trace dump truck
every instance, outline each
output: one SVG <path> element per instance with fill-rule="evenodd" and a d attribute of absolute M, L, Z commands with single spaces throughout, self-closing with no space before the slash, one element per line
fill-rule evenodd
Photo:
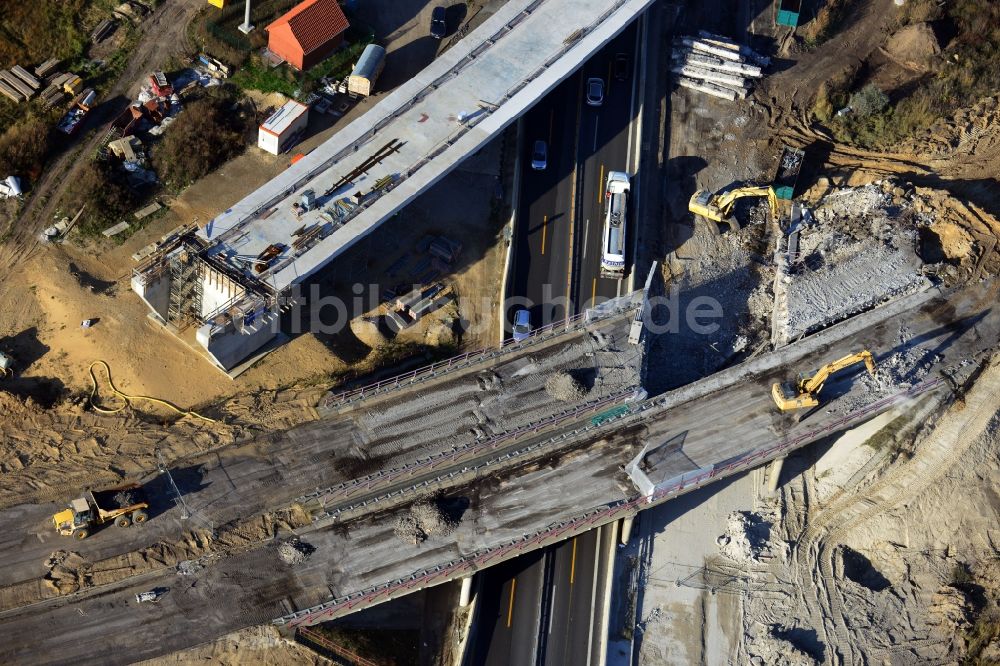
<path fill-rule="evenodd" d="M 147 521 L 149 504 L 140 484 L 129 484 L 101 491 L 87 491 L 80 497 L 72 500 L 66 509 L 53 515 L 53 523 L 56 530 L 62 536 L 72 536 L 82 541 L 98 526 L 112 522 L 123 528 L 135 524 L 141 524 Z"/>
<path fill-rule="evenodd" d="M 772 215 L 777 219 L 778 213 L 778 202 L 773 188 L 769 186 L 745 186 L 722 193 L 713 193 L 708 190 L 700 190 L 694 193 L 689 201 L 689 212 L 716 222 L 723 222 L 729 219 L 737 200 L 746 197 L 767 197 Z"/>
<path fill-rule="evenodd" d="M 785 200 L 792 200 L 805 155 L 803 150 L 784 146 L 772 186 L 778 199 Z"/>
<path fill-rule="evenodd" d="M 838 371 L 859 363 L 864 363 L 870 375 L 874 375 L 875 367 L 873 355 L 866 350 L 851 354 L 823 366 L 812 375 L 800 374 L 795 383 L 775 383 L 772 387 L 772 396 L 778 408 L 782 412 L 805 408 L 811 408 L 819 405 L 818 396 L 829 376 Z"/>

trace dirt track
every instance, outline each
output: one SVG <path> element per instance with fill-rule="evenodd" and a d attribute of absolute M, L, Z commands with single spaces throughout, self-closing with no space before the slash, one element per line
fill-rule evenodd
<path fill-rule="evenodd" d="M 187 37 L 187 26 L 193 16 L 205 4 L 196 0 L 170 0 L 161 5 L 139 28 L 142 33 L 138 43 L 128 58 L 128 64 L 116 83 L 103 97 L 104 101 L 91 115 L 87 122 L 87 129 L 97 129 L 84 144 L 69 147 L 64 153 L 47 166 L 22 212 L 12 225 L 13 235 L 0 247 L 0 270 L 10 267 L 32 255 L 37 246 L 36 236 L 41 230 L 50 225 L 65 193 L 87 158 L 95 152 L 103 136 L 105 127 L 127 104 L 127 100 L 138 87 L 142 78 L 172 57 L 190 50 Z"/>

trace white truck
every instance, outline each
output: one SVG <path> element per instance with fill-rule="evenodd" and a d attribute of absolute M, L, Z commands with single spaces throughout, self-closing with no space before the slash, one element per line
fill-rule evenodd
<path fill-rule="evenodd" d="M 609 171 L 605 187 L 605 220 L 602 238 L 602 253 L 600 273 L 603 278 L 622 279 L 625 273 L 625 241 L 627 202 L 630 189 L 630 181 L 628 173 L 617 171 Z"/>

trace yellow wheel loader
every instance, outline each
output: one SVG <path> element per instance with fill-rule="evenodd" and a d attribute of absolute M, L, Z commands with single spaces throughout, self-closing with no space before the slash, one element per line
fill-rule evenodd
<path fill-rule="evenodd" d="M 112 522 L 121 527 L 144 523 L 148 517 L 147 511 L 149 506 L 141 487 L 136 483 L 100 491 L 87 491 L 82 496 L 71 501 L 68 508 L 53 515 L 53 523 L 57 532 L 65 536 L 72 536 L 80 540 L 86 538 L 97 526 Z"/>
<path fill-rule="evenodd" d="M 775 383 L 772 387 L 772 396 L 779 410 L 783 412 L 805 408 L 810 408 L 819 405 L 817 395 L 830 375 L 840 370 L 859 363 L 864 363 L 870 375 L 874 375 L 875 367 L 873 356 L 868 350 L 863 351 L 849 355 L 823 366 L 812 376 L 801 374 L 795 383 Z"/>

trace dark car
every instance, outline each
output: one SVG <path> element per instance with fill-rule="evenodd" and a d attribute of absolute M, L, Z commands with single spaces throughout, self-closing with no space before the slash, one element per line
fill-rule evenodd
<path fill-rule="evenodd" d="M 547 145 L 545 141 L 541 140 L 537 140 L 534 144 L 532 155 L 531 165 L 534 170 L 545 170 L 547 166 Z"/>
<path fill-rule="evenodd" d="M 614 59 L 614 75 L 617 80 L 624 81 L 628 78 L 629 61 L 627 55 L 623 53 L 617 53 Z"/>
<path fill-rule="evenodd" d="M 603 104 L 604 94 L 604 81 L 597 77 L 588 79 L 586 89 L 586 103 L 591 106 L 600 106 Z"/>
<path fill-rule="evenodd" d="M 442 39 L 447 35 L 446 9 L 441 6 L 436 6 L 432 11 L 430 31 L 431 36 L 437 39 Z"/>

